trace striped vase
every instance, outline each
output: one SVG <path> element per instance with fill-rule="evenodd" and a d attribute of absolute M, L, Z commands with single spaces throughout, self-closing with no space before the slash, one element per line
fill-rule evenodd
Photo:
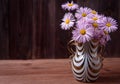
<path fill-rule="evenodd" d="M 102 65 L 103 57 L 101 55 L 102 48 L 99 46 L 99 42 L 98 41 L 94 41 L 83 43 L 85 44 L 74 42 L 75 41 L 70 41 L 68 44 L 68 50 L 73 54 L 69 57 L 71 57 L 71 66 L 73 74 L 76 80 L 84 82 L 92 82 L 96 80 L 98 78 L 101 67 L 102 69 Z"/>

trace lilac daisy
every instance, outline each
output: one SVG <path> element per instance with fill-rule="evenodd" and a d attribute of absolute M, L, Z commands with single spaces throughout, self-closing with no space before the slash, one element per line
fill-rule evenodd
<path fill-rule="evenodd" d="M 74 22 L 75 20 L 73 15 L 71 14 L 73 13 L 67 13 L 63 16 L 65 17 L 61 20 L 63 21 L 61 24 L 61 28 L 65 30 L 67 30 L 71 28 L 72 26 L 73 28 Z"/>
<path fill-rule="evenodd" d="M 118 29 L 117 26 L 117 24 L 116 20 L 112 19 L 114 18 L 108 17 L 104 17 L 102 23 L 103 21 L 103 25 L 102 29 L 110 33 L 111 32 L 112 32 Z"/>
<path fill-rule="evenodd" d="M 75 13 L 75 17 L 78 19 L 86 19 L 88 14 L 92 13 L 91 12 L 91 9 L 86 7 L 80 7 L 76 12 L 78 13 Z"/>
<path fill-rule="evenodd" d="M 101 38 L 99 42 L 100 42 L 100 44 L 105 46 L 106 42 L 107 43 L 105 39 L 106 38 Z"/>
<path fill-rule="evenodd" d="M 98 14 L 99 13 L 94 10 L 91 10 L 91 14 L 94 15 Z"/>
<path fill-rule="evenodd" d="M 100 40 L 100 44 L 104 45 L 110 40 L 111 40 L 109 33 L 106 31 L 102 31 L 104 32 L 102 38 Z"/>
<path fill-rule="evenodd" d="M 93 29 L 88 27 L 87 25 L 83 24 L 84 25 L 80 25 L 78 29 L 77 27 L 75 30 L 74 29 L 72 33 L 73 35 L 72 39 L 80 43 L 84 43 L 91 40 L 93 36 Z"/>
<path fill-rule="evenodd" d="M 89 17 L 88 21 L 87 19 L 88 24 L 90 24 L 92 28 L 97 29 L 101 29 L 102 24 L 102 20 L 104 16 L 102 15 L 97 15 L 99 14 L 93 15 L 89 14 L 88 18 Z"/>
<path fill-rule="evenodd" d="M 79 28 L 79 26 L 84 24 L 88 25 L 87 19 L 79 19 L 81 20 L 77 20 L 76 23 L 76 27 Z"/>
<path fill-rule="evenodd" d="M 103 30 L 97 29 L 95 30 L 94 30 L 93 34 L 93 38 L 97 40 L 100 40 L 104 33 Z"/>
<path fill-rule="evenodd" d="M 95 18 L 93 19 L 96 20 L 97 20 L 99 13 L 98 15 L 98 11 L 97 13 L 96 11 L 91 9 L 89 15 L 88 13 L 88 18 L 90 18 L 97 17 Z"/>
<path fill-rule="evenodd" d="M 72 1 L 71 2 L 71 3 L 68 2 L 62 5 L 61 5 L 63 9 L 67 10 L 65 9 L 69 10 L 67 11 L 78 9 L 78 5 L 76 4 Z"/>
<path fill-rule="evenodd" d="M 93 15 L 90 13 L 88 16 L 88 18 L 92 21 L 98 21 L 102 19 L 103 19 L 104 16 L 102 15 L 97 14 Z"/>

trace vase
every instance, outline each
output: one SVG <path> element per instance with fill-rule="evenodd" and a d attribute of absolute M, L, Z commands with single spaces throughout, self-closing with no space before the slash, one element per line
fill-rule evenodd
<path fill-rule="evenodd" d="M 71 66 L 74 77 L 76 80 L 84 82 L 94 82 L 99 76 L 99 74 L 103 64 L 102 63 L 103 59 L 102 54 L 103 51 L 101 45 L 100 47 L 99 41 L 92 40 L 92 41 L 84 43 L 79 43 L 72 40 L 68 43 L 68 50 L 73 54 L 70 56 L 71 60 Z"/>

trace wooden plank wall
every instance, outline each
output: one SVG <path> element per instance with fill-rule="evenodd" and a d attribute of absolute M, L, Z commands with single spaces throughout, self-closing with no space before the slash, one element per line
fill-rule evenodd
<path fill-rule="evenodd" d="M 65 11 L 62 10 L 60 5 L 65 2 L 67 1 L 67 0 L 0 0 L 0 59 L 22 59 L 51 58 L 65 58 L 69 57 L 69 54 L 66 47 L 67 43 L 71 38 L 71 32 L 69 31 L 64 31 L 60 29 L 61 18 L 63 17 Z M 120 20 L 119 15 L 120 9 L 119 5 L 120 1 L 118 0 L 103 0 L 105 1 L 99 0 L 73 0 L 76 2 L 80 4 L 80 6 L 86 6 L 97 10 L 101 13 L 103 13 L 106 15 L 112 16 L 119 21 Z M 118 30 L 117 32 L 112 34 L 112 41 L 108 43 L 105 55 L 108 56 L 119 56 L 120 52 L 119 47 L 120 49 L 120 42 L 119 37 L 120 33 Z M 72 0 L 68 0 L 69 1 L 71 1 Z"/>

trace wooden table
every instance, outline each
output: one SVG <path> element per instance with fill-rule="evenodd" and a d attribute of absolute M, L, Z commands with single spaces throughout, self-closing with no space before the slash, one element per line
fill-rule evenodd
<path fill-rule="evenodd" d="M 66 59 L 46 59 L 42 60 L 0 60 L 0 84 L 86 84 L 84 83 L 79 82 L 74 79 L 71 71 L 70 64 L 69 65 L 70 60 Z M 98 80 L 94 83 L 88 83 L 91 84 L 120 84 L 120 58 L 105 58 L 104 61 L 104 67 L 102 68 L 100 76 Z"/>

